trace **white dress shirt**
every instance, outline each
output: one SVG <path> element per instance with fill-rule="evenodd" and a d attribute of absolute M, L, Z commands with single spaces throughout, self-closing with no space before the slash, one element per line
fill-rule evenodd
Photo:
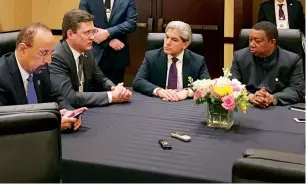
<path fill-rule="evenodd" d="M 28 81 L 27 79 L 29 78 L 30 74 L 22 68 L 22 67 L 19 62 L 17 56 L 16 58 L 16 53 L 15 51 L 15 55 L 17 63 L 22 79 L 23 82 L 26 95 L 27 97 L 28 91 Z"/>
<path fill-rule="evenodd" d="M 176 58 L 178 59 L 176 63 L 177 73 L 177 90 L 182 90 L 183 88 L 183 63 L 184 49 Z M 171 65 L 173 62 L 172 60 L 173 56 L 169 55 L 166 57 L 168 58 L 167 67 L 166 87 L 167 90 L 168 82 L 169 73 Z M 189 90 L 188 88 L 189 92 L 188 96 L 191 97 L 193 96 L 193 92 L 190 88 Z M 157 88 L 153 90 L 153 95 L 157 96 L 157 90 L 161 88 Z"/>
<path fill-rule="evenodd" d="M 84 53 L 80 53 L 71 47 L 69 46 L 72 52 L 73 56 L 75 60 L 77 72 L 78 74 L 79 68 L 78 69 L 79 62 L 79 56 Z M 84 92 L 84 85 L 85 81 L 84 78 L 84 72 L 82 72 L 82 76 L 80 82 L 81 86 L 80 84 L 79 89 L 80 92 Z M 112 95 L 110 91 L 107 92 L 109 103 L 113 102 L 112 101 Z"/>
<path fill-rule="evenodd" d="M 106 12 L 107 18 L 107 20 L 109 20 L 111 13 L 114 2 L 114 0 L 110 0 L 110 11 Z M 105 0 L 102 1 L 105 3 Z"/>
<path fill-rule="evenodd" d="M 288 11 L 287 7 L 288 5 L 286 0 L 282 3 L 280 3 L 276 0 L 275 1 L 275 10 L 276 24 L 278 29 L 289 29 L 289 24 Z M 279 14 L 279 10 L 280 8 L 279 4 L 283 4 L 282 8 L 284 12 L 285 18 L 285 20 L 280 20 Z M 290 6 L 292 5 L 291 3 Z"/>

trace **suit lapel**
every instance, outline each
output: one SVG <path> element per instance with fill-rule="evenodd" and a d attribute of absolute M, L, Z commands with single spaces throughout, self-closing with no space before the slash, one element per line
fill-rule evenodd
<path fill-rule="evenodd" d="M 275 9 L 275 1 L 273 0 L 271 0 L 269 6 L 268 10 L 267 10 L 269 14 L 271 17 L 270 16 L 272 23 L 274 23 L 276 26 L 276 16 L 275 12 L 276 14 Z"/>
<path fill-rule="evenodd" d="M 112 19 L 113 18 L 115 13 L 116 13 L 117 7 L 119 7 L 119 5 L 121 2 L 121 0 L 114 0 L 114 2 L 111 13 L 109 21 L 110 23 Z"/>
<path fill-rule="evenodd" d="M 83 62 L 83 67 L 84 81 L 85 81 L 84 86 L 84 91 L 87 91 L 88 86 L 88 82 L 87 82 L 91 72 L 92 66 L 91 67 L 91 62 L 89 62 L 87 61 L 88 57 L 86 53 L 84 55 L 86 61 Z"/>
<path fill-rule="evenodd" d="M 24 86 L 22 78 L 18 67 L 16 58 L 14 52 L 10 57 L 8 61 L 9 71 L 12 77 L 12 82 L 15 90 L 14 90 L 16 94 L 20 104 L 27 104 L 27 100 Z"/>
<path fill-rule="evenodd" d="M 157 60 L 157 62 L 163 62 L 160 68 L 160 73 L 159 73 L 161 80 L 159 81 L 162 81 L 162 85 L 160 85 L 164 88 L 166 88 L 167 72 L 167 68 L 168 58 L 166 54 L 164 53 L 163 48 L 161 48 L 160 55 L 160 59 Z"/>
<path fill-rule="evenodd" d="M 43 99 L 42 90 L 40 84 L 41 86 L 41 81 L 39 76 L 35 75 L 33 75 L 33 79 L 36 95 L 37 95 L 37 99 L 39 103 L 43 103 Z"/>
<path fill-rule="evenodd" d="M 98 0 L 96 1 L 97 5 L 97 8 L 99 8 L 99 12 L 100 11 L 101 11 L 101 15 L 102 15 L 106 24 L 108 24 L 106 12 L 104 1 L 105 0 Z M 98 7 L 101 7 L 102 5 L 102 8 L 100 8 Z"/>
<path fill-rule="evenodd" d="M 289 28 L 292 26 L 291 24 L 294 22 L 293 18 L 294 20 L 293 11 L 293 5 L 291 0 L 287 0 L 287 7 L 288 15 L 287 19 L 288 17 Z"/>
<path fill-rule="evenodd" d="M 184 88 L 188 86 L 188 78 L 190 75 L 190 58 L 188 50 L 185 50 L 183 58 L 183 64 L 182 71 L 183 69 L 182 73 L 183 75 L 182 74 L 183 88 Z"/>
<path fill-rule="evenodd" d="M 79 80 L 77 74 L 76 62 L 74 58 L 71 50 L 68 45 L 66 41 L 62 40 L 61 42 L 63 47 L 67 53 L 68 59 L 69 57 L 69 63 L 71 67 L 72 79 L 73 77 L 72 83 L 74 88 L 77 89 L 78 89 L 79 84 Z"/>

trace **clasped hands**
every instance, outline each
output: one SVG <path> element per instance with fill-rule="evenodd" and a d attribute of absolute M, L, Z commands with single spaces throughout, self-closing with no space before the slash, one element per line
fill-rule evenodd
<path fill-rule="evenodd" d="M 132 96 L 132 92 L 124 87 L 123 84 L 124 83 L 120 83 L 116 86 L 111 87 L 112 101 L 112 102 L 116 103 L 120 102 L 124 102 L 129 101 Z"/>
<path fill-rule="evenodd" d="M 110 35 L 107 29 L 96 28 L 97 30 L 97 32 L 94 38 L 94 41 L 99 44 L 100 43 L 106 40 Z M 109 43 L 109 46 L 115 50 L 118 51 L 124 48 L 125 47 L 124 42 L 123 44 L 120 40 L 116 39 L 112 39 Z"/>
<path fill-rule="evenodd" d="M 254 106 L 262 108 L 266 108 L 273 103 L 273 99 L 274 99 L 273 95 L 269 94 L 270 93 L 266 91 L 265 88 L 262 88 L 259 90 L 254 94 L 249 94 L 248 97 L 249 102 L 253 104 Z"/>
<path fill-rule="evenodd" d="M 157 96 L 161 98 L 162 100 L 167 101 L 175 102 L 176 101 L 180 101 L 185 99 L 189 96 L 189 92 L 188 89 L 177 90 L 169 89 L 163 89 L 161 88 L 156 91 Z"/>

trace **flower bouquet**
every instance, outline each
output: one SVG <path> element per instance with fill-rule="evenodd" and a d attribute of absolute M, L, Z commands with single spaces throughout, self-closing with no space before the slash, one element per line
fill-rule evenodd
<path fill-rule="evenodd" d="M 248 102 L 247 91 L 244 85 L 236 79 L 230 79 L 231 74 L 229 69 L 223 69 L 224 76 L 212 80 L 210 79 L 206 79 L 193 81 L 193 79 L 189 76 L 189 86 L 191 86 L 194 91 L 194 101 L 196 105 L 202 104 L 207 102 L 208 105 L 207 110 L 207 126 L 212 127 L 228 129 L 234 124 L 233 117 L 233 111 L 237 111 L 239 109 L 244 113 L 246 113 Z"/>

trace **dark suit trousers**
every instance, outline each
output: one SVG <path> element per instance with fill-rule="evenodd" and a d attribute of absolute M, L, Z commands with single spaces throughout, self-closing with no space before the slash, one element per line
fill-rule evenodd
<path fill-rule="evenodd" d="M 118 68 L 114 66 L 113 62 L 109 61 L 107 56 L 103 55 L 102 59 L 101 60 L 98 65 L 107 78 L 109 78 L 113 83 L 117 85 L 119 83 L 124 82 L 124 80 L 125 68 Z"/>

